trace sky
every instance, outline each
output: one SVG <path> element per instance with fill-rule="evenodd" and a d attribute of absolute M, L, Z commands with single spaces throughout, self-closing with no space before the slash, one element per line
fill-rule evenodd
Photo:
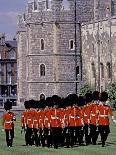
<path fill-rule="evenodd" d="M 24 12 L 26 7 L 27 1 L 28 0 L 0 0 L 0 33 L 5 33 L 6 37 L 6 40 L 12 40 L 16 33 L 17 17 L 17 15 Z"/>

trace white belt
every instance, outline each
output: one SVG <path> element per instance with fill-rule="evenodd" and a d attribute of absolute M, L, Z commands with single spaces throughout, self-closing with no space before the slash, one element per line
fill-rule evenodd
<path fill-rule="evenodd" d="M 30 120 L 32 119 L 27 119 Z"/>
<path fill-rule="evenodd" d="M 91 116 L 97 116 L 95 114 L 91 114 Z"/>
<path fill-rule="evenodd" d="M 77 116 L 73 117 L 75 116 L 70 116 L 70 118 L 81 118 Z"/>
<path fill-rule="evenodd" d="M 108 115 L 98 115 L 101 117 L 108 117 Z"/>
<path fill-rule="evenodd" d="M 51 119 L 58 119 L 60 118 L 56 117 L 51 116 Z"/>
<path fill-rule="evenodd" d="M 12 123 L 14 121 L 5 121 L 5 123 Z"/>
<path fill-rule="evenodd" d="M 34 122 L 37 122 L 39 120 L 34 120 Z"/>

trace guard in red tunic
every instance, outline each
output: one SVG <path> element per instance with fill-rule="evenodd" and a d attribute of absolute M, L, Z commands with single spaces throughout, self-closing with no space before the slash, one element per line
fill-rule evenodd
<path fill-rule="evenodd" d="M 85 103 L 84 97 L 80 96 L 79 96 L 77 104 L 77 114 L 76 125 L 76 129 L 77 137 L 79 145 L 82 145 L 83 141 L 84 131 L 83 132 L 84 125 L 83 114 L 84 110 L 83 112 L 83 107 Z"/>
<path fill-rule="evenodd" d="M 99 123 L 98 121 L 99 128 L 99 132 L 101 136 L 102 146 L 103 148 L 105 145 L 105 141 L 106 141 L 108 136 L 110 132 L 110 131 L 109 124 L 110 126 L 109 118 L 109 114 L 112 119 L 114 123 L 115 122 L 116 122 L 116 120 L 114 120 L 114 118 L 111 107 L 106 104 L 107 98 L 108 100 L 108 96 L 107 92 L 102 92 L 100 98 L 100 102 L 101 100 L 99 107 Z"/>
<path fill-rule="evenodd" d="M 46 106 L 44 110 L 45 114 L 44 121 L 44 130 L 45 138 L 47 145 L 48 149 L 51 145 L 52 147 L 52 141 L 51 126 L 51 110 L 52 98 L 51 97 L 47 97 L 46 100 Z"/>
<path fill-rule="evenodd" d="M 34 138 L 35 146 L 39 146 L 40 145 L 39 136 L 39 114 L 38 110 L 39 106 L 38 108 L 38 102 L 36 101 L 34 101 L 34 109 L 33 122 L 33 128 Z"/>
<path fill-rule="evenodd" d="M 60 98 L 58 97 L 60 96 L 54 95 L 52 97 L 54 103 L 54 107 L 52 108 L 51 115 L 51 126 L 52 130 L 53 142 L 54 148 L 57 149 L 58 148 L 59 140 L 60 128 L 61 124 L 59 115 L 61 114 L 59 114 L 58 103 Z"/>
<path fill-rule="evenodd" d="M 93 94 L 93 100 L 91 106 L 90 121 L 90 134 L 93 146 L 94 145 L 96 145 L 96 143 L 98 136 L 99 132 L 98 134 L 98 114 L 99 100 L 100 93 L 98 91 L 94 91 Z"/>
<path fill-rule="evenodd" d="M 2 120 L 2 127 L 4 131 L 5 129 L 6 137 L 6 142 L 8 147 L 12 147 L 14 136 L 14 125 L 13 121 L 17 120 L 16 119 L 14 113 L 9 110 L 12 108 L 12 103 L 9 101 L 8 101 L 4 103 L 4 109 L 7 111 L 3 113 Z"/>
<path fill-rule="evenodd" d="M 26 133 L 27 131 L 27 125 L 26 121 L 29 108 L 28 110 L 28 107 L 29 103 L 30 102 L 26 101 L 24 103 L 25 109 L 26 110 L 22 112 L 21 117 L 21 126 L 22 130 L 21 128 L 21 133 L 22 133 L 24 129 L 25 139 L 26 145 L 28 145 L 28 137 Z"/>
<path fill-rule="evenodd" d="M 34 121 L 33 123 L 34 113 L 33 107 L 34 103 L 34 100 L 30 100 L 29 103 L 29 107 L 28 105 L 29 110 L 28 110 L 26 118 L 27 130 L 26 132 L 27 144 L 32 145 L 34 144 L 34 140 L 33 127 L 34 123 L 33 125 Z"/>
<path fill-rule="evenodd" d="M 85 139 L 86 145 L 90 144 L 90 125 L 89 127 L 90 123 L 90 119 L 91 107 L 92 97 L 92 93 L 86 93 L 85 96 L 85 104 L 83 108 L 84 112 L 83 110 L 84 118 L 84 127 Z"/>

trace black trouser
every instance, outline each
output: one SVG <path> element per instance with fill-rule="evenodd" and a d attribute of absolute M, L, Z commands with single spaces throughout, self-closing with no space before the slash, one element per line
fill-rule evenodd
<path fill-rule="evenodd" d="M 89 132 L 90 129 L 88 124 L 85 124 L 84 129 L 85 139 L 86 145 L 90 144 L 91 140 L 90 142 L 90 130 Z"/>
<path fill-rule="evenodd" d="M 78 140 L 79 145 L 81 145 L 83 142 L 83 134 L 84 136 L 83 126 L 77 126 L 76 129 L 76 136 Z"/>
<path fill-rule="evenodd" d="M 35 144 L 36 146 L 40 145 L 40 139 L 39 141 L 38 131 L 39 133 L 38 129 L 34 128 L 33 130 L 34 134 L 34 138 Z"/>
<path fill-rule="evenodd" d="M 70 144 L 72 148 L 74 146 L 76 134 L 75 127 L 71 126 L 69 127 L 70 129 Z"/>
<path fill-rule="evenodd" d="M 110 130 L 109 125 L 100 125 L 99 128 L 99 132 L 101 137 L 102 145 L 103 147 L 105 144 L 106 139 L 107 140 L 108 135 L 110 132 Z"/>
<path fill-rule="evenodd" d="M 61 131 L 59 127 L 52 127 L 52 132 L 53 140 L 54 148 L 58 149 L 56 148 L 58 148 L 59 140 L 60 131 Z"/>
<path fill-rule="evenodd" d="M 12 146 L 14 135 L 14 129 L 8 130 L 9 129 L 5 129 L 6 135 L 6 142 L 8 147 L 11 146 Z"/>
<path fill-rule="evenodd" d="M 90 136 L 93 144 L 95 145 L 99 134 L 99 131 L 97 130 L 97 126 L 92 124 L 90 124 Z"/>
<path fill-rule="evenodd" d="M 29 145 L 27 144 L 32 145 L 34 144 L 34 140 L 33 129 L 31 128 L 27 128 L 25 137 L 26 139 L 26 145 Z"/>
<path fill-rule="evenodd" d="M 44 129 L 44 137 L 46 138 L 43 138 L 47 141 L 46 145 L 47 143 L 47 147 L 51 147 L 49 146 L 52 145 L 52 140 L 51 129 L 45 128 Z"/>
<path fill-rule="evenodd" d="M 40 128 L 40 139 L 42 147 L 46 146 L 45 145 L 45 129 Z"/>
<path fill-rule="evenodd" d="M 69 147 L 70 143 L 70 132 L 69 127 L 65 127 L 64 130 L 64 141 L 66 141 L 66 146 Z"/>

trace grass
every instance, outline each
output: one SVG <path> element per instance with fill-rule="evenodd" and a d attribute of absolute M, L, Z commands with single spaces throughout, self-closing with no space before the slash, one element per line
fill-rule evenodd
<path fill-rule="evenodd" d="M 45 147 L 45 148 L 38 147 L 32 146 L 25 146 L 24 136 L 25 135 L 21 134 L 20 122 L 19 118 L 19 114 L 18 114 L 16 123 L 15 124 L 15 137 L 14 141 L 13 146 L 12 148 L 7 148 L 6 146 L 5 137 L 5 133 L 1 131 L 1 125 L 0 128 L 0 155 L 115 155 L 116 153 L 116 124 L 111 123 L 111 132 L 107 140 L 106 146 L 103 149 L 101 146 L 100 137 L 98 140 L 97 145 L 93 146 L 94 145 L 85 146 L 81 146 L 73 148 L 60 148 L 56 150 L 57 149 L 51 148 L 49 149 Z M 115 117 L 116 119 L 116 112 L 114 112 Z"/>

